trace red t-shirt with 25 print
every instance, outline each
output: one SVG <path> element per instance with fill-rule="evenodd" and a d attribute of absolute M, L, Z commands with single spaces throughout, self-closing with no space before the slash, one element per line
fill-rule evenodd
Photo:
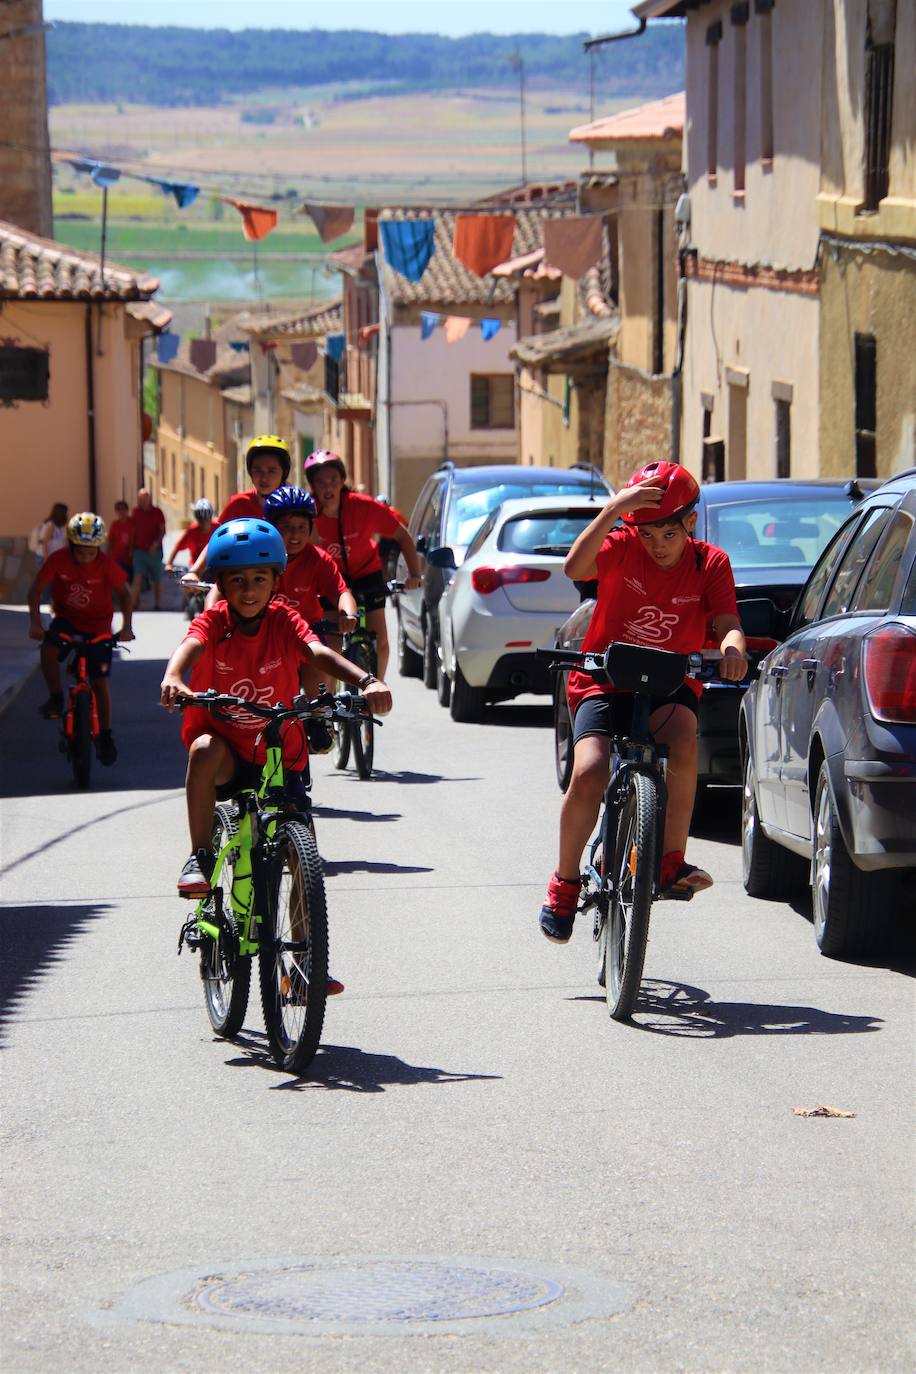
<path fill-rule="evenodd" d="M 290 704 L 299 690 L 298 666 L 305 656 L 304 646 L 321 642 L 298 614 L 281 602 L 270 602 L 255 636 L 249 636 L 234 628 L 227 603 L 223 600 L 194 618 L 184 638 L 204 644 L 204 653 L 192 668 L 188 687 L 195 692 L 212 689 L 262 704 Z M 240 711 L 221 720 L 199 707 L 187 707 L 183 713 L 181 736 L 186 748 L 202 733 L 220 734 L 241 758 L 262 764 L 267 752 L 262 736 L 265 723 L 260 717 Z M 284 728 L 283 757 L 285 766 L 301 769 L 305 766 L 307 751 L 304 729 L 296 720 Z"/>
<path fill-rule="evenodd" d="M 700 540 L 689 541 L 679 562 L 671 569 L 663 569 L 649 556 L 636 529 L 613 529 L 603 544 L 596 559 L 598 590 L 596 606 L 582 646 L 584 650 L 601 651 L 614 640 L 681 653 L 697 652 L 706 644 L 708 620 L 721 614 L 737 615 L 734 577 L 726 552 Z M 587 674 L 574 672 L 569 674 L 568 697 L 573 713 L 586 697 L 615 691 L 612 686 L 594 683 Z M 689 677 L 686 684 L 700 697 L 702 685 Z"/>
<path fill-rule="evenodd" d="M 51 584 L 52 603 L 54 615 L 67 621 L 77 630 L 86 635 L 102 635 L 110 633 L 112 625 L 112 592 L 121 589 L 127 581 L 127 574 L 110 555 L 100 552 L 91 562 L 80 564 L 73 558 L 69 544 L 45 560 L 36 576 L 39 585 Z"/>
<path fill-rule="evenodd" d="M 352 581 L 382 570 L 375 536 L 395 537 L 401 525 L 390 509 L 366 494 L 346 491 L 341 500 L 341 518 L 319 515 L 314 522 L 315 533 L 319 543 L 334 559 L 344 577 Z M 347 558 L 342 555 L 340 544 L 341 523 Z"/>
<path fill-rule="evenodd" d="M 335 612 L 340 596 L 348 590 L 332 557 L 322 549 L 314 545 L 307 545 L 301 552 L 288 561 L 286 568 L 279 579 L 277 595 L 309 623 L 321 620 L 324 614 L 319 597 L 330 603 Z"/>

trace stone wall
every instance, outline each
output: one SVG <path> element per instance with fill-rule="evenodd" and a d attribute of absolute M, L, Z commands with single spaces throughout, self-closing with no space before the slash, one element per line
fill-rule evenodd
<path fill-rule="evenodd" d="M 605 447 L 604 470 L 612 485 L 618 488 L 640 467 L 656 458 L 669 457 L 671 453 L 671 428 L 672 416 L 671 379 L 667 376 L 651 377 L 618 363 L 612 356 L 608 370 L 605 421 Z"/>
<path fill-rule="evenodd" d="M 50 156 L 46 101 L 45 37 L 42 25 L 42 0 L 19 0 L 18 4 L 0 4 L 0 127 L 3 131 L 0 146 L 0 218 L 48 239 L 53 235 Z M 19 30 L 29 28 L 30 32 L 18 34 Z M 16 31 L 17 37 L 5 37 Z"/>

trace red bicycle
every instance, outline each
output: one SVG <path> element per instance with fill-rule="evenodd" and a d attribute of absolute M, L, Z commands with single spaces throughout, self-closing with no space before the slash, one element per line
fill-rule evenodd
<path fill-rule="evenodd" d="M 69 652 L 65 657 L 69 657 L 68 672 L 71 679 L 64 713 L 61 719 L 62 730 L 59 748 L 69 759 L 77 786 L 83 788 L 89 787 L 93 744 L 99 734 L 99 721 L 97 703 L 88 674 L 87 661 L 90 649 L 100 645 L 124 650 L 124 645 L 110 634 L 79 638 L 64 632 L 59 632 L 52 637 L 52 642 Z"/>

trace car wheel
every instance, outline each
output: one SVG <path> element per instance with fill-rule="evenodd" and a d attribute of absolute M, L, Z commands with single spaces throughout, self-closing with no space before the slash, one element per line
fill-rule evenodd
<path fill-rule="evenodd" d="M 449 708 L 451 696 L 451 683 L 444 666 L 440 653 L 437 660 L 436 681 L 436 693 L 439 704 L 445 708 Z"/>
<path fill-rule="evenodd" d="M 482 718 L 486 703 L 484 690 L 469 686 L 456 661 L 450 700 L 450 713 L 453 720 L 462 723 L 478 723 Z"/>
<path fill-rule="evenodd" d="M 424 620 L 423 650 L 422 661 L 422 681 L 427 688 L 432 689 L 436 687 L 436 673 L 438 661 L 438 645 L 429 622 Z"/>
<path fill-rule="evenodd" d="M 766 837 L 760 825 L 756 797 L 756 775 L 749 752 L 744 763 L 741 827 L 742 831 L 742 876 L 745 889 L 751 897 L 782 898 L 803 887 L 805 878 L 805 864 L 798 856 Z"/>
<path fill-rule="evenodd" d="M 420 677 L 422 664 L 420 655 L 409 645 L 402 622 L 399 615 L 397 634 L 397 655 L 399 675 L 403 677 Z"/>
<path fill-rule="evenodd" d="M 890 872 L 866 872 L 858 868 L 850 858 L 836 815 L 826 762 L 822 762 L 817 785 L 814 815 L 814 848 L 811 869 L 811 888 L 815 938 L 822 953 L 828 956 L 861 956 L 878 952 L 887 941 L 894 910 L 894 875 Z"/>
<path fill-rule="evenodd" d="M 556 776 L 560 791 L 565 793 L 568 789 L 573 767 L 573 747 L 572 722 L 565 687 L 564 675 L 557 674 L 553 694 L 554 745 Z"/>

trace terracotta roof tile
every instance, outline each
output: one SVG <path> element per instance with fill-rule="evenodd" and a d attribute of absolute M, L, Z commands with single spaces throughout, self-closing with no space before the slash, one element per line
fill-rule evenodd
<path fill-rule="evenodd" d="M 574 325 L 520 339 L 510 351 L 510 356 L 529 366 L 562 372 L 568 366 L 595 354 L 606 354 L 609 346 L 619 333 L 619 319 L 616 313 L 603 318 L 587 318 Z"/>
<path fill-rule="evenodd" d="M 615 143 L 657 141 L 670 141 L 683 137 L 686 114 L 686 97 L 684 92 L 679 92 L 656 101 L 571 129 L 569 141 L 595 146 L 614 145 Z"/>
<path fill-rule="evenodd" d="M 294 311 L 253 315 L 244 322 L 243 327 L 250 334 L 293 338 L 298 339 L 317 337 L 343 331 L 343 310 L 340 300 L 301 307 Z"/>
<path fill-rule="evenodd" d="M 0 296 L 10 299 L 127 301 L 148 299 L 158 288 L 159 280 L 106 261 L 103 278 L 101 260 L 94 255 L 76 251 L 56 242 L 38 237 L 7 222 L 0 220 Z"/>
<path fill-rule="evenodd" d="M 448 210 L 387 209 L 380 211 L 379 220 L 433 219 L 435 250 L 420 282 L 410 282 L 389 266 L 382 255 L 385 291 L 394 303 L 429 306 L 507 304 L 513 300 L 516 287 L 511 279 L 476 276 L 452 254 L 456 212 Z M 542 246 L 541 224 L 552 214 L 548 209 L 515 211 L 515 229 L 511 257 L 516 258 L 532 253 Z M 493 206 L 493 213 L 499 213 L 499 206 Z"/>

